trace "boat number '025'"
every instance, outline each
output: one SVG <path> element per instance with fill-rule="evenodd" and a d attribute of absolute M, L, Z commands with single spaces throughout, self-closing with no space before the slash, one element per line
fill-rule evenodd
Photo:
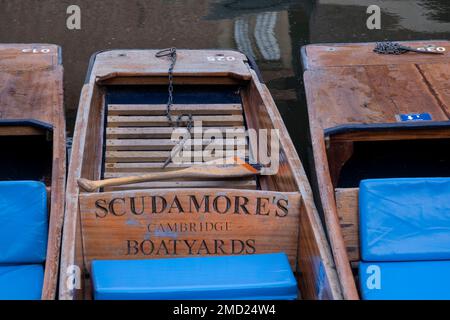
<path fill-rule="evenodd" d="M 215 56 L 208 56 L 207 59 L 210 62 L 218 62 L 227 61 L 232 62 L 230 61 L 234 61 L 237 59 L 233 56 L 230 56 L 219 55 Z"/>
<path fill-rule="evenodd" d="M 40 53 L 50 53 L 50 49 L 48 48 L 37 49 L 35 48 L 25 48 L 27 49 L 22 49 L 22 53 L 35 53 L 33 54 Z"/>

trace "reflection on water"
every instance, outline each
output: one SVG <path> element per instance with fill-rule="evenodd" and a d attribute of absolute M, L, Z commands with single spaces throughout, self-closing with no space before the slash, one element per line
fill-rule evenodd
<path fill-rule="evenodd" d="M 450 34 L 450 0 L 386 0 L 299 0 L 295 1 L 267 0 L 113 0 L 92 1 L 84 0 L 0 0 L 0 42 L 48 42 L 62 45 L 65 71 L 65 99 L 68 118 L 68 128 L 72 131 L 79 95 L 90 55 L 95 51 L 116 48 L 162 48 L 172 46 L 180 48 L 236 48 L 255 58 L 262 72 L 264 79 L 272 93 L 294 141 L 301 154 L 305 154 L 307 147 L 307 119 L 302 86 L 299 52 L 300 46 L 312 42 L 335 42 L 372 41 L 384 39 L 448 39 Z M 382 30 L 366 30 L 366 7 L 370 4 L 378 4 L 382 10 Z M 66 29 L 66 8 L 72 4 L 78 4 L 82 11 L 82 30 L 72 31 Z"/>

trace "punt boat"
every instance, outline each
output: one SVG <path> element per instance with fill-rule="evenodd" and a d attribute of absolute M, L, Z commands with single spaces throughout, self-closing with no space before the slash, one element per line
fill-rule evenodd
<path fill-rule="evenodd" d="M 226 50 L 171 50 L 111 50 L 93 55 L 80 99 L 68 176 L 59 294 L 60 299 L 267 299 L 340 299 L 341 294 L 329 248 L 304 170 L 275 104 L 255 65 L 242 53 Z M 258 152 L 268 145 L 268 141 L 274 141 L 266 153 Z M 226 150 L 226 158 L 234 161 L 219 164 Z M 212 153 L 210 144 L 221 142 Z"/>
<path fill-rule="evenodd" d="M 450 174 L 450 94 L 450 41 L 413 41 L 401 42 L 330 44 L 312 44 L 302 48 L 302 56 L 315 170 L 313 184 L 318 196 L 320 211 L 323 215 L 344 297 L 348 299 L 449 299 L 448 252 L 450 241 L 448 206 L 450 197 L 448 185 Z"/>
<path fill-rule="evenodd" d="M 57 279 L 59 271 L 60 248 L 62 224 L 64 213 L 64 199 L 66 168 L 65 122 L 63 106 L 63 68 L 61 62 L 60 46 L 45 44 L 0 44 L 0 146 L 1 150 L 0 167 L 0 299 L 55 299 L 57 295 Z"/>

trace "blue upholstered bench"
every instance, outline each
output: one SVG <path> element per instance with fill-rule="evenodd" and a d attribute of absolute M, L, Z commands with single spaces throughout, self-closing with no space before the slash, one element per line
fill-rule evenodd
<path fill-rule="evenodd" d="M 41 295 L 44 275 L 43 264 L 46 258 L 48 229 L 47 195 L 45 185 L 39 182 L 27 181 L 5 181 L 0 183 L 0 299 L 26 300 L 33 299 L 40 299 Z"/>
<path fill-rule="evenodd" d="M 221 300 L 234 299 L 256 300 L 277 299 L 297 299 L 297 285 L 286 255 L 279 252 L 279 254 L 267 254 L 236 256 L 173 258 L 146 260 L 98 260 L 92 262 L 92 277 L 95 300 L 160 300 L 165 299 L 178 300 L 217 299 Z"/>
<path fill-rule="evenodd" d="M 450 299 L 450 179 L 444 178 L 403 178 L 401 179 L 387 179 L 365 180 L 360 183 L 359 200 L 361 253 L 362 261 L 359 268 L 361 295 L 365 299 Z"/>

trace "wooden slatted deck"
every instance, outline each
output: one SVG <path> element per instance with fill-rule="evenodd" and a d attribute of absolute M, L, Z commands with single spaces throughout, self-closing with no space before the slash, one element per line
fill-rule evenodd
<path fill-rule="evenodd" d="M 245 131 L 243 111 L 241 104 L 174 104 L 171 109 L 172 119 L 176 120 L 177 115 L 186 114 L 192 114 L 194 123 L 197 127 L 192 130 L 193 137 L 185 143 L 184 149 L 192 152 L 181 155 L 182 163 L 170 163 L 166 168 L 162 168 L 172 149 L 178 144 L 177 140 L 171 140 L 175 129 L 178 137 L 187 134 L 185 117 L 179 124 L 179 128 L 174 128 L 165 115 L 166 105 L 136 104 L 131 105 L 121 104 L 109 104 L 107 108 L 106 129 L 104 179 L 110 178 L 144 174 L 150 172 L 156 172 L 177 170 L 200 164 L 204 150 L 215 148 L 216 152 L 213 156 L 222 157 L 221 153 L 233 151 L 239 151 L 241 156 L 248 156 L 249 149 Z M 246 179 L 224 180 L 210 180 L 182 179 L 175 181 L 159 181 L 105 188 L 105 191 L 129 190 L 153 188 L 222 188 L 257 189 L 256 177 Z M 205 136 L 202 140 L 200 133 Z M 198 127 L 201 122 L 201 131 Z"/>

